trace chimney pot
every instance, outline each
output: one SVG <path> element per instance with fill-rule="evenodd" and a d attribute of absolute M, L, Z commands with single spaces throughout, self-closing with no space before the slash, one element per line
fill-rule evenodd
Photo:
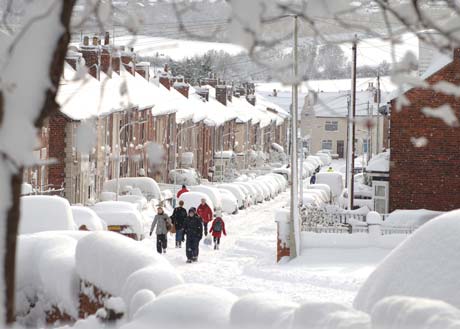
<path fill-rule="evenodd" d="M 83 44 L 86 46 L 90 45 L 89 44 L 89 37 L 88 36 L 84 36 L 83 40 Z"/>
<path fill-rule="evenodd" d="M 97 36 L 94 36 L 93 39 L 93 46 L 97 46 L 99 41 Z"/>
<path fill-rule="evenodd" d="M 104 45 L 109 45 L 110 41 L 110 34 L 107 30 L 107 32 L 105 32 Z"/>

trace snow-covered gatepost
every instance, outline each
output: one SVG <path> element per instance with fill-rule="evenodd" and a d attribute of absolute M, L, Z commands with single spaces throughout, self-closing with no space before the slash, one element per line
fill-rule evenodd
<path fill-rule="evenodd" d="M 69 26 L 75 0 L 53 1 L 33 1 L 27 5 L 24 24 L 11 39 L 5 37 L 0 44 L 0 50 L 2 61 L 0 100 L 0 233 L 1 248 L 0 259 L 3 268 L 0 281 L 0 326 L 4 327 L 4 323 L 13 323 L 15 319 L 15 271 L 16 243 L 19 219 L 20 194 L 23 168 L 32 165 L 34 161 L 31 156 L 36 146 L 37 128 L 42 127 L 43 121 L 52 113 L 58 110 L 55 98 L 70 37 Z M 33 52 L 33 61 L 30 57 Z"/>
<path fill-rule="evenodd" d="M 290 246 L 290 234 L 291 226 L 290 215 L 290 211 L 286 209 L 280 209 L 275 212 L 275 221 L 277 224 L 277 262 L 280 262 L 285 256 L 289 259 L 291 255 Z"/>

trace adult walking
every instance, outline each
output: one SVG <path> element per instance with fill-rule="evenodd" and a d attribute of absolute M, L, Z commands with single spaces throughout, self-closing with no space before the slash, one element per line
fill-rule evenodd
<path fill-rule="evenodd" d="M 184 240 L 184 223 L 188 215 L 186 209 L 182 206 L 184 206 L 184 202 L 185 201 L 181 200 L 179 202 L 179 206 L 175 208 L 171 217 L 173 225 L 175 226 L 176 236 L 175 234 L 176 242 L 176 248 L 181 248 L 182 243 Z"/>
<path fill-rule="evenodd" d="M 204 199 L 201 199 L 201 203 L 198 207 L 197 212 L 198 216 L 200 216 L 203 222 L 204 228 L 205 236 L 207 236 L 208 231 L 208 223 L 212 221 L 213 217 L 213 212 L 212 210 L 206 202 L 206 199 L 202 198 Z"/>
<path fill-rule="evenodd" d="M 151 236 L 156 226 L 157 244 L 157 252 L 161 254 L 166 253 L 167 245 L 167 234 L 172 226 L 171 219 L 164 212 L 161 206 L 157 208 L 157 215 L 155 215 L 154 219 L 151 226 L 150 235 Z"/>
<path fill-rule="evenodd" d="M 199 244 L 203 236 L 203 223 L 201 218 L 197 214 L 196 209 L 193 207 L 189 209 L 188 216 L 184 224 L 184 232 L 186 236 L 186 249 L 187 263 L 197 262 L 199 253 Z"/>

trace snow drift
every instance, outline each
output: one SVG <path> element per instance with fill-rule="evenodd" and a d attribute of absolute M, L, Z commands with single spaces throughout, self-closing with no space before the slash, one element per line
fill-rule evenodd
<path fill-rule="evenodd" d="M 415 231 L 409 238 L 393 251 L 369 277 L 360 290 L 354 302 L 356 308 L 363 311 L 370 312 L 377 302 L 388 296 L 398 295 L 436 299 L 449 303 L 456 307 L 460 307 L 460 282 L 458 278 L 460 274 L 460 259 L 457 254 L 460 249 L 460 220 L 460 210 L 456 210 L 435 218 Z"/>

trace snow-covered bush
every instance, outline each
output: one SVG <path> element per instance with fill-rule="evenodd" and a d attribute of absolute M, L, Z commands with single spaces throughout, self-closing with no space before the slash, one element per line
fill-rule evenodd
<path fill-rule="evenodd" d="M 74 230 L 76 229 L 70 205 L 66 199 L 56 196 L 25 196 L 21 198 L 21 217 L 19 227 L 19 234 L 26 234 L 47 231 L 70 230 Z"/>
<path fill-rule="evenodd" d="M 230 318 L 231 326 L 234 328 L 246 328 L 250 329 L 257 328 L 285 328 L 289 326 L 294 311 L 299 305 L 296 303 L 285 300 L 276 295 L 266 294 L 251 294 L 240 298 L 233 306 L 231 311 Z"/>
<path fill-rule="evenodd" d="M 165 290 L 174 286 L 179 285 L 184 283 L 182 277 L 171 267 L 149 266 L 140 269 L 130 275 L 127 279 L 123 286 L 121 295 L 127 304 L 130 305 L 133 297 L 138 291 L 146 289 L 152 291 L 156 295 L 160 295 Z"/>
<path fill-rule="evenodd" d="M 417 230 L 389 255 L 376 269 L 369 277 L 360 290 L 354 302 L 355 307 L 366 312 L 370 312 L 377 302 L 388 296 L 397 295 L 437 299 L 442 300 L 456 307 L 460 307 L 460 281 L 456 279 L 460 274 L 460 260 L 458 256 L 458 250 L 460 250 L 460 224 L 459 220 L 460 210 L 456 210 L 440 216 L 424 225 Z"/>
<path fill-rule="evenodd" d="M 183 327 L 198 329 L 199 328 L 224 328 L 229 325 L 231 308 L 236 301 L 238 297 L 223 289 L 206 285 L 190 284 L 184 284 L 169 289 L 163 292 L 158 298 L 141 308 L 136 313 L 133 321 L 121 327 L 123 329 L 149 329 L 153 327 L 159 327 L 167 329 L 175 329 Z"/>
<path fill-rule="evenodd" d="M 162 257 L 154 252 L 142 243 L 125 237 L 117 233 L 100 231 L 92 233 L 79 240 L 76 249 L 75 255 L 77 272 L 82 279 L 93 284 L 104 292 L 107 292 L 114 296 L 122 296 L 124 286 L 130 276 L 137 271 L 146 267 L 153 266 L 158 266 L 171 273 L 175 271 L 167 261 Z M 157 277 L 153 276 L 151 280 L 160 280 L 164 278 L 163 273 Z"/>

